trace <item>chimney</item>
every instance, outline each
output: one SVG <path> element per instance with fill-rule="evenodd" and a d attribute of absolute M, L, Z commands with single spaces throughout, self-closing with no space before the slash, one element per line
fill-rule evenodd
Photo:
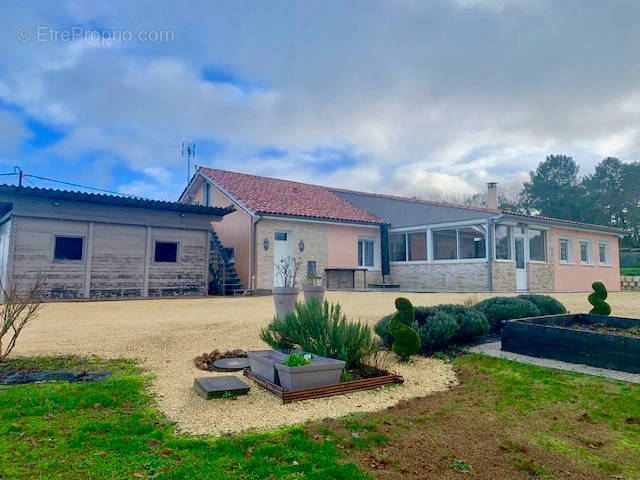
<path fill-rule="evenodd" d="M 487 185 L 487 207 L 490 209 L 497 210 L 498 206 L 497 197 L 497 182 L 488 182 Z"/>

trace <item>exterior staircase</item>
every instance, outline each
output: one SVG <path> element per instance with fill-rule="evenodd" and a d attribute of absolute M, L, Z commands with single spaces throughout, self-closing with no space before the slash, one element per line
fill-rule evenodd
<path fill-rule="evenodd" d="M 220 241 L 215 231 L 212 230 L 210 244 L 209 267 L 210 276 L 209 291 L 209 295 L 241 295 L 246 293 L 235 268 L 235 263 L 233 249 L 224 247 Z"/>

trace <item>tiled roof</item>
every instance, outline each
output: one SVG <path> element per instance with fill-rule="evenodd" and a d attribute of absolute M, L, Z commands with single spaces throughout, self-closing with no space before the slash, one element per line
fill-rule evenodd
<path fill-rule="evenodd" d="M 385 223 L 383 220 L 340 198 L 325 187 L 285 180 L 251 175 L 204 167 L 200 167 L 199 171 L 221 187 L 249 210 L 255 213 L 296 216 L 323 219 L 362 223 Z"/>
<path fill-rule="evenodd" d="M 603 225 L 594 224 L 576 221 L 543 216 L 539 215 L 531 215 L 520 213 L 516 213 L 506 210 L 501 211 L 505 215 L 527 219 L 534 220 L 556 224 L 566 224 L 568 229 L 571 226 L 597 230 L 608 231 L 615 233 L 622 234 L 626 231 L 621 228 Z"/>
<path fill-rule="evenodd" d="M 183 213 L 203 214 L 213 216 L 222 216 L 234 211 L 233 207 L 210 207 L 174 202 L 155 200 L 137 197 L 112 195 L 63 190 L 3 184 L 0 187 L 0 194 L 34 197 L 55 200 L 118 206 L 159 210 L 172 211 Z"/>

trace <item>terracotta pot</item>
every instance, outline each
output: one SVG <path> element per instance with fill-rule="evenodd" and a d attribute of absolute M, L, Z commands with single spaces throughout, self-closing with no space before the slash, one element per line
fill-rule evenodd
<path fill-rule="evenodd" d="M 273 287 L 272 291 L 274 295 L 275 308 L 277 317 L 283 319 L 288 312 L 295 310 L 295 305 L 298 298 L 299 289 L 295 287 Z"/>
<path fill-rule="evenodd" d="M 324 294 L 326 290 L 324 286 L 305 285 L 303 288 L 304 298 L 307 303 L 312 299 L 317 300 L 321 305 L 324 301 Z"/>

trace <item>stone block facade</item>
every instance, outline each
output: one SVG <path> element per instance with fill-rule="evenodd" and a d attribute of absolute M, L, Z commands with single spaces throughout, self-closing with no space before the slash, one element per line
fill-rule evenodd
<path fill-rule="evenodd" d="M 297 281 L 299 286 L 306 281 L 307 271 L 307 262 L 311 260 L 315 261 L 318 276 L 323 275 L 323 282 L 326 281 L 324 269 L 328 267 L 328 251 L 327 224 L 298 221 L 263 219 L 256 226 L 257 259 L 256 274 L 256 291 L 270 291 L 274 283 L 274 269 L 275 265 L 274 258 L 274 235 L 276 231 L 288 232 L 291 249 L 291 256 L 302 261 Z M 266 238 L 269 242 L 269 247 L 266 251 L 263 245 Z M 304 250 L 300 251 L 299 247 L 300 241 L 304 241 Z"/>
<path fill-rule="evenodd" d="M 496 292 L 512 292 L 516 290 L 516 262 L 511 260 L 500 260 L 493 263 L 492 273 L 493 289 Z"/>
<path fill-rule="evenodd" d="M 555 287 L 554 280 L 554 267 L 552 263 L 545 263 L 529 262 L 527 265 L 527 283 L 529 292 L 553 292 Z"/>
<path fill-rule="evenodd" d="M 423 263 L 391 264 L 391 283 L 399 284 L 401 288 L 415 289 L 429 291 L 470 291 L 487 291 L 488 285 L 488 267 L 487 262 L 448 262 L 446 263 Z"/>
<path fill-rule="evenodd" d="M 640 291 L 640 276 L 621 276 L 621 290 L 626 291 Z"/>

